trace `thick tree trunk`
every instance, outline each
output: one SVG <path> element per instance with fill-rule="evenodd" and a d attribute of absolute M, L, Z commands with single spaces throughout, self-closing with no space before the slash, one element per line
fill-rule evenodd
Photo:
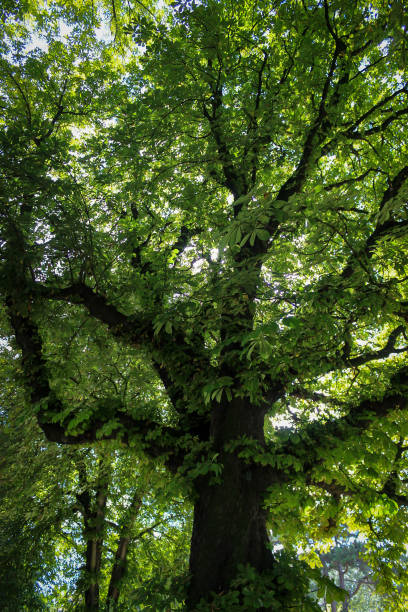
<path fill-rule="evenodd" d="M 233 452 L 226 450 L 224 445 L 245 435 L 263 444 L 264 412 L 258 407 L 250 406 L 242 400 L 235 400 L 215 408 L 212 425 L 212 436 L 215 448 L 219 455 L 219 460 L 223 467 L 221 478 L 222 482 L 217 484 L 211 483 L 209 478 L 203 478 L 196 486 L 198 496 L 194 511 L 194 520 L 190 554 L 190 568 L 191 580 L 187 608 L 192 610 L 202 598 L 209 600 L 211 592 L 219 593 L 227 591 L 231 580 L 236 576 L 239 565 L 249 564 L 260 572 L 273 567 L 273 556 L 267 547 L 268 543 L 265 513 L 262 509 L 264 493 L 261 486 L 260 469 L 254 465 L 249 464 L 238 457 L 238 450 Z"/>
<path fill-rule="evenodd" d="M 255 489 L 250 470 L 234 457 L 229 459 L 228 464 L 224 461 L 224 479 L 222 485 L 213 485 L 207 484 L 201 487 L 194 511 L 194 521 L 190 555 L 190 563 L 191 583 L 188 604 L 191 610 L 203 598 L 207 599 L 212 591 L 218 593 L 226 591 L 240 564 L 249 564 L 259 571 L 263 571 L 272 567 L 273 559 L 271 552 L 267 549 L 268 539 L 265 523 L 265 515 L 262 509 L 262 498 Z"/>

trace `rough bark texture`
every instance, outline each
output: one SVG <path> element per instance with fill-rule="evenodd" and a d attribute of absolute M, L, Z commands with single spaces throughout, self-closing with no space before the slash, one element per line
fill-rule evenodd
<path fill-rule="evenodd" d="M 264 413 L 260 408 L 251 406 L 242 400 L 235 399 L 231 402 L 215 407 L 212 423 L 212 437 L 223 467 L 221 483 L 213 484 L 207 476 L 196 484 L 198 496 L 194 510 L 194 520 L 190 554 L 190 565 L 191 579 L 187 608 L 192 610 L 202 598 L 207 598 L 210 592 L 221 593 L 226 591 L 231 581 L 236 575 L 238 566 L 249 564 L 260 572 L 272 568 L 273 556 L 267 548 L 268 542 L 265 513 L 262 509 L 263 493 L 259 468 L 240 459 L 237 451 L 232 452 L 225 450 L 225 444 L 246 435 L 263 443 L 263 429 Z"/>

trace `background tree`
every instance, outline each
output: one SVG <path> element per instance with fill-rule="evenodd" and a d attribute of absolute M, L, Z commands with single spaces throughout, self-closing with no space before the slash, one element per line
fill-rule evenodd
<path fill-rule="evenodd" d="M 184 580 L 188 557 L 189 509 L 184 502 L 177 479 L 170 482 L 163 468 L 144 465 L 129 449 L 117 449 L 110 443 L 99 444 L 95 449 L 62 447 L 45 441 L 24 400 L 15 366 L 17 356 L 10 346 L 1 346 L 1 391 L 2 419 L 0 430 L 2 454 L 1 473 L 0 520 L 3 535 L 0 541 L 0 600 L 5 610 L 88 609 L 134 609 L 134 601 L 152 602 L 153 608 L 175 596 L 173 583 Z M 74 352 L 74 346 L 79 341 L 75 327 L 69 335 L 60 330 L 59 341 L 65 337 L 64 353 Z M 116 392 L 129 382 L 124 375 L 117 382 Z M 82 381 L 80 367 L 73 387 Z M 98 350 L 104 352 L 102 338 L 98 338 Z M 112 364 L 105 361 L 107 377 Z M 58 366 L 55 362 L 54 371 L 57 379 Z M 88 352 L 92 351 L 92 344 L 87 343 Z M 93 393 L 88 379 L 88 392 Z M 102 365 L 97 372 L 102 375 Z M 72 366 L 76 362 L 72 354 Z"/>
<path fill-rule="evenodd" d="M 5 450 L 11 451 L 1 440 L 2 454 L 0 504 L 0 525 L 1 529 L 0 548 L 0 601 L 3 609 L 7 611 L 30 609 L 34 611 L 45 610 L 45 604 L 39 584 L 45 565 L 50 564 L 53 553 L 53 534 L 50 528 L 52 519 L 61 520 L 54 506 L 54 514 L 48 506 L 50 500 L 48 496 L 54 493 L 52 485 L 48 489 L 44 487 L 39 497 L 34 502 L 32 498 L 35 493 L 35 487 L 32 481 L 33 471 L 27 469 L 25 463 L 20 463 L 23 454 L 19 448 L 18 456 L 13 458 L 13 463 Z M 19 471 L 14 471 L 18 465 Z M 16 444 L 12 450 L 16 451 Z M 39 469 L 38 463 L 34 466 Z"/>
<path fill-rule="evenodd" d="M 344 610 L 373 609 L 375 605 L 380 611 L 382 608 L 380 598 L 375 596 L 375 583 L 373 579 L 373 573 L 363 558 L 364 548 L 364 542 L 358 540 L 358 536 L 350 534 L 348 538 L 335 538 L 335 544 L 327 553 L 319 554 L 322 565 L 322 570 L 323 574 L 328 576 L 331 574 L 334 578 L 337 585 L 347 591 L 348 595 L 343 602 L 339 605 L 335 601 L 331 603 L 330 609 L 335 612 L 339 609 Z M 326 609 L 326 603 L 324 603 L 324 609 Z M 363 608 L 360 607 L 362 602 Z"/>
<path fill-rule="evenodd" d="M 38 430 L 38 425 L 25 405 L 19 385 L 16 381 L 15 358 L 10 360 L 10 351 L 5 347 L 1 347 L 1 400 L 0 443 L 1 449 L 0 482 L 0 600 L 2 609 L 11 612 L 18 610 L 43 610 L 47 609 L 41 582 L 46 570 L 50 582 L 56 580 L 54 557 L 55 553 L 55 544 L 62 522 L 72 515 L 67 508 L 68 498 L 62 491 L 65 479 L 69 473 L 69 461 L 56 445 L 47 445 Z"/>
<path fill-rule="evenodd" d="M 332 536 L 340 523 L 371 532 L 370 549 L 375 554 L 377 541 L 386 542 L 387 555 L 377 555 L 384 585 L 395 590 L 397 568 L 406 537 L 406 318 L 406 182 L 408 174 L 406 143 L 407 87 L 405 76 L 406 24 L 402 4 L 324 1 L 275 3 L 263 0 L 174 3 L 169 8 L 121 11 L 116 23 L 126 20 L 117 47 L 94 36 L 98 13 L 57 10 L 47 27 L 48 50 L 26 53 L 27 33 L 17 28 L 17 46 L 5 40 L 2 68 L 5 117 L 1 137 L 2 292 L 12 339 L 21 355 L 24 383 L 40 427 L 51 442 L 85 444 L 113 438 L 178 472 L 189 484 L 194 507 L 187 609 L 198 610 L 216 594 L 225 609 L 272 609 L 297 605 L 317 609 L 307 595 L 311 573 L 288 556 L 271 553 L 267 528 L 280 534 L 287 547 Z M 77 356 L 64 353 L 61 333 L 78 318 L 85 322 L 78 330 Z M 106 335 L 119 373 L 105 377 L 111 366 L 96 357 L 97 338 Z M 56 29 L 63 19 L 74 26 L 64 46 Z M 111 388 L 124 374 L 130 391 L 119 397 Z M 405 606 L 406 596 L 400 583 L 398 605 Z M 71 374 L 79 368 L 81 380 Z"/>
<path fill-rule="evenodd" d="M 0 600 L 5 610 L 27 609 L 34 610 L 74 609 L 99 610 L 133 609 L 137 600 L 145 605 L 150 601 L 153 609 L 175 598 L 177 582 L 183 583 L 188 557 L 189 513 L 174 483 L 169 482 L 162 470 L 154 471 L 136 461 L 134 455 L 102 447 L 98 451 L 62 449 L 44 443 L 34 422 L 23 431 L 21 425 L 15 426 L 18 415 L 13 412 L 2 426 L 2 455 L 0 513 L 2 536 L 0 543 Z"/>
<path fill-rule="evenodd" d="M 102 452 L 89 452 L 76 457 L 75 464 L 78 476 L 76 486 L 72 492 L 78 505 L 72 507 L 76 514 L 64 523 L 64 535 L 76 550 L 78 580 L 75 593 L 70 592 L 74 605 L 87 610 L 130 610 L 135 608 L 135 601 L 140 600 L 145 606 L 150 599 L 154 607 L 158 607 L 171 597 L 170 586 L 170 571 L 173 583 L 184 579 L 188 554 L 188 509 L 176 492 L 177 488 L 169 482 L 162 470 L 154 472 L 147 465 L 136 464 L 134 456 L 102 448 Z M 150 592 L 152 579 L 157 591 Z M 58 603 L 64 607 L 65 600 L 63 596 Z M 162 552 L 158 557 L 157 548 Z"/>

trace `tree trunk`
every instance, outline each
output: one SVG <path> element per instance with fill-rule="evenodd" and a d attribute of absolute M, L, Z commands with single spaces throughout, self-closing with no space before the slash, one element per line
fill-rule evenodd
<path fill-rule="evenodd" d="M 109 483 L 110 471 L 110 464 L 103 457 L 99 459 L 95 496 L 92 500 L 91 485 L 88 480 L 85 466 L 79 462 L 77 468 L 82 491 L 76 495 L 82 507 L 81 511 L 83 518 L 83 536 L 86 541 L 85 564 L 85 590 L 84 595 L 86 611 L 95 612 L 99 610 L 100 599 L 99 594 L 99 579 L 102 557 L 106 507 Z"/>
<path fill-rule="evenodd" d="M 86 558 L 86 565 L 87 587 L 85 591 L 85 609 L 93 612 L 99 610 L 99 582 L 98 580 L 101 563 L 101 558 L 102 548 L 100 539 L 96 540 L 92 539 L 87 541 Z"/>
<path fill-rule="evenodd" d="M 211 483 L 211 477 L 204 477 L 195 484 L 198 496 L 195 504 L 193 529 L 190 553 L 190 568 L 191 580 L 186 609 L 192 610 L 202 598 L 208 600 L 211 592 L 220 593 L 227 591 L 230 583 L 237 573 L 238 566 L 249 564 L 259 572 L 272 568 L 274 562 L 271 552 L 267 549 L 268 541 L 266 526 L 266 514 L 262 509 L 264 492 L 261 485 L 260 468 L 248 463 L 238 457 L 239 449 L 233 452 L 225 450 L 225 444 L 241 438 L 245 435 L 264 444 L 264 412 L 258 407 L 251 406 L 242 400 L 235 399 L 228 403 L 215 407 L 212 422 L 212 437 L 215 449 L 219 454 L 218 460 L 223 466 L 220 483 Z"/>
<path fill-rule="evenodd" d="M 111 575 L 107 598 L 107 610 L 115 609 L 119 598 L 120 590 L 120 584 L 126 570 L 126 560 L 130 539 L 129 534 L 133 524 L 142 504 L 142 499 L 139 491 L 134 494 L 121 530 L 114 563 L 112 570 Z"/>
<path fill-rule="evenodd" d="M 99 576 L 101 567 L 104 525 L 105 512 L 107 497 L 105 491 L 98 491 L 96 501 L 96 510 L 87 516 L 84 516 L 84 522 L 85 532 L 88 538 L 86 552 L 86 572 L 88 584 L 85 593 L 85 609 L 93 612 L 99 610 Z"/>
<path fill-rule="evenodd" d="M 347 569 L 348 568 L 344 569 L 343 568 L 340 563 L 338 563 L 338 567 L 339 583 L 340 588 L 347 590 L 345 586 L 345 576 Z M 346 612 L 347 611 L 349 610 L 349 604 L 350 600 L 348 596 L 342 603 L 342 611 Z"/>
<path fill-rule="evenodd" d="M 322 564 L 322 575 L 326 577 L 330 576 L 329 575 L 329 572 L 328 567 L 323 555 L 319 553 L 319 557 Z M 326 612 L 327 608 L 327 603 L 326 596 L 324 596 L 323 601 L 323 608 L 325 611 Z"/>
<path fill-rule="evenodd" d="M 126 565 L 126 558 L 130 539 L 127 537 L 120 537 L 115 556 L 114 564 L 112 569 L 107 598 L 107 606 L 108 610 L 114 609 L 118 601 L 119 593 L 120 583 L 125 573 Z"/>

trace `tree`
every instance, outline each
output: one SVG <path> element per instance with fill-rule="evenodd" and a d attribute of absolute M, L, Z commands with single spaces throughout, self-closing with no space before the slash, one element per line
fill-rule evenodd
<path fill-rule="evenodd" d="M 356 607 L 356 600 L 364 599 L 363 609 L 367 609 L 368 606 L 379 605 L 381 610 L 381 600 L 373 593 L 375 590 L 375 584 L 372 578 L 372 571 L 363 559 L 364 547 L 364 543 L 358 539 L 358 534 L 349 534 L 348 537 L 339 538 L 335 538 L 335 545 L 326 553 L 319 555 L 322 565 L 322 571 L 326 576 L 334 574 L 336 582 L 340 588 L 346 589 L 348 594 L 342 603 L 341 611 L 360 609 Z M 332 612 L 336 612 L 338 608 L 337 603 L 333 601 L 330 607 Z M 325 603 L 323 608 L 326 609 Z"/>
<path fill-rule="evenodd" d="M 47 609 L 40 583 L 46 570 L 50 582 L 55 580 L 55 543 L 62 522 L 70 516 L 69 501 L 64 489 L 64 482 L 69 472 L 69 459 L 56 444 L 46 444 L 30 407 L 26 405 L 16 369 L 16 355 L 7 345 L 1 344 L 0 352 L 0 506 L 0 606 L 7 612 L 18 610 L 40 611 Z"/>
<path fill-rule="evenodd" d="M 174 485 L 162 470 L 154 470 L 136 461 L 133 453 L 113 451 L 111 442 L 94 450 L 62 448 L 44 442 L 32 419 L 22 428 L 22 410 L 11 411 L 1 429 L 2 463 L 1 467 L 0 514 L 1 533 L 0 544 L 0 600 L 5 610 L 85 609 L 90 610 L 133 610 L 135 601 L 151 602 L 154 608 L 162 603 L 162 599 L 174 597 L 174 588 L 164 587 L 172 572 L 173 583 L 183 580 L 188 556 L 188 531 L 185 524 L 189 514 Z M 151 592 L 153 586 L 164 594 Z"/>
<path fill-rule="evenodd" d="M 3 18 L 16 43 L 3 38 L 1 163 L 2 291 L 10 341 L 20 350 L 23 381 L 37 422 L 49 440 L 63 444 L 87 444 L 113 438 L 177 472 L 189 483 L 194 507 L 187 610 L 199 609 L 214 597 L 227 609 L 315 608 L 307 596 L 310 574 L 287 557 L 272 553 L 267 529 L 273 528 L 288 545 L 317 535 L 330 537 L 341 522 L 353 523 L 382 540 L 391 548 L 388 563 L 398 562 L 406 537 L 406 388 L 408 381 L 405 332 L 408 313 L 406 270 L 407 86 L 405 78 L 406 18 L 402 3 L 315 0 L 294 2 L 207 0 L 174 2 L 166 7 L 110 4 L 117 37 L 111 42 L 94 36 L 102 11 L 85 2 L 83 11 L 56 3 L 45 21 L 39 8 L 32 9 L 37 35 L 45 34 L 48 49 L 27 52 L 29 29 L 10 13 Z M 98 338 L 109 333 L 109 352 L 116 357 L 116 374 L 96 350 Z M 74 328 L 82 348 L 73 359 L 65 349 Z M 381 565 L 385 582 L 395 589 L 395 569 Z M 111 391 L 124 374 L 130 380 L 122 397 Z M 63 43 L 58 28 L 63 21 L 71 28 Z"/>
<path fill-rule="evenodd" d="M 70 594 L 75 606 L 87 610 L 132 610 L 142 591 L 145 604 L 149 598 L 149 582 L 154 571 L 158 575 L 168 573 L 171 567 L 175 581 L 184 574 L 187 557 L 185 526 L 186 507 L 176 496 L 176 488 L 160 470 L 152 471 L 151 467 L 136 463 L 133 455 L 105 448 L 96 453 L 88 451 L 77 454 L 75 464 L 79 479 L 72 491 L 76 504 L 71 508 L 78 516 L 65 521 L 63 535 L 68 542 L 67 550 L 74 547 L 82 564 L 77 570 L 76 592 Z M 155 540 L 160 541 L 165 558 L 157 558 Z M 58 602 L 63 607 L 67 600 L 63 595 Z M 153 601 L 162 603 L 158 594 Z M 169 488 L 174 499 L 169 499 Z M 127 572 L 130 565 L 134 574 Z M 155 586 L 160 585 L 160 575 Z M 163 547 L 163 538 L 167 541 Z"/>
<path fill-rule="evenodd" d="M 46 442 L 23 397 L 15 370 L 16 355 L 8 345 L 0 348 L 0 394 L 2 407 L 0 429 L 1 460 L 0 469 L 0 602 L 5 610 L 85 609 L 90 610 L 134 610 L 134 600 L 151 601 L 153 608 L 162 603 L 161 599 L 174 597 L 174 587 L 165 589 L 171 571 L 173 584 L 184 577 L 188 556 L 188 520 L 191 514 L 180 496 L 180 485 L 174 478 L 170 481 L 163 468 L 143 464 L 129 449 L 116 449 L 111 442 L 100 444 L 94 449 L 65 447 Z M 75 334 L 68 343 L 74 353 Z M 152 592 L 152 587 L 165 592 L 161 596 Z"/>
<path fill-rule="evenodd" d="M 32 480 L 34 470 L 19 462 L 25 457 L 21 447 L 12 459 L 6 451 L 16 450 L 15 440 L 11 450 L 4 442 L 4 432 L 1 433 L 1 441 L 2 458 L 1 467 L 0 510 L 0 602 L 3 609 L 7 612 L 15 610 L 26 610 L 41 611 L 46 609 L 38 583 L 44 568 L 51 560 L 53 553 L 52 539 L 56 528 L 50 521 L 60 521 L 59 508 L 51 505 L 47 507 L 48 496 L 53 499 L 58 482 L 54 473 L 54 483 L 44 480 L 44 487 L 34 502 L 32 498 L 38 492 Z M 42 467 L 40 462 L 36 462 L 31 466 L 38 470 Z M 33 428 L 28 426 L 28 430 Z"/>

